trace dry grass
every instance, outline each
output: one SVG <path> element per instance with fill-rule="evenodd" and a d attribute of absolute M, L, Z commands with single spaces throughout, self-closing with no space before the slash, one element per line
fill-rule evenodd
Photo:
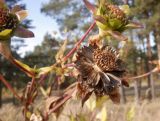
<path fill-rule="evenodd" d="M 107 120 L 105 121 L 159 121 L 160 119 L 160 99 L 158 99 L 152 102 L 144 101 L 141 104 L 137 105 L 133 104 L 135 103 L 128 103 L 124 105 L 116 105 L 109 101 L 105 102 L 102 107 L 104 107 L 106 108 L 107 116 Z M 63 111 L 60 114 L 59 118 L 57 119 L 54 118 L 54 116 L 51 116 L 49 121 L 71 121 L 70 117 L 83 117 L 83 120 L 80 118 L 74 121 L 89 121 L 93 118 L 93 121 L 100 121 L 94 117 L 94 116 L 100 112 L 101 108 L 97 108 L 92 111 L 88 110 L 86 105 L 82 110 L 80 103 L 78 101 L 74 100 L 71 100 L 65 104 Z M 0 110 L 0 119 L 3 121 L 24 121 L 22 114 L 22 109 L 21 107 L 17 107 L 11 104 L 5 104 Z M 43 107 L 40 108 L 43 109 Z"/>

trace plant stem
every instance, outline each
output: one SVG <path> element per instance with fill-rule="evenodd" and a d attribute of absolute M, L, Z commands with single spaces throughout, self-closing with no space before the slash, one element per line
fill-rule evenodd
<path fill-rule="evenodd" d="M 88 29 L 81 39 L 76 43 L 74 48 L 72 48 L 68 54 L 62 59 L 64 62 L 78 49 L 80 45 L 85 39 L 86 37 L 93 28 L 95 26 L 96 22 L 94 21 Z"/>
<path fill-rule="evenodd" d="M 9 59 L 11 63 L 18 67 L 20 69 L 24 72 L 29 76 L 31 77 L 35 77 L 35 73 L 31 71 L 30 71 L 25 68 L 20 64 L 16 61 L 17 60 L 12 57 L 13 58 Z"/>
<path fill-rule="evenodd" d="M 21 101 L 21 98 L 17 93 L 12 87 L 5 79 L 0 73 L 0 79 L 9 90 L 15 95 L 17 99 Z"/>

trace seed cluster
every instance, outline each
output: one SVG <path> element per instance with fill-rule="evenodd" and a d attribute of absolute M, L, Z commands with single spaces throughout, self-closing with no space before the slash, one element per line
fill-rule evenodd
<path fill-rule="evenodd" d="M 128 23 L 128 20 L 125 14 L 118 6 L 110 4 L 106 4 L 106 7 L 109 12 L 109 15 L 110 19 L 115 19 L 115 18 L 119 20 L 125 25 Z"/>
<path fill-rule="evenodd" d="M 109 47 L 107 47 L 104 49 L 105 48 L 100 49 L 98 48 L 94 50 L 93 54 L 94 60 L 97 65 L 98 66 L 104 71 L 111 71 L 116 68 L 116 64 L 115 66 L 116 62 L 116 55 L 114 54 L 117 54 L 115 50 Z"/>
<path fill-rule="evenodd" d="M 8 9 L 0 8 L 0 32 L 6 29 L 15 29 L 16 28 L 18 23 L 18 19 L 16 15 L 11 13 L 10 12 Z"/>

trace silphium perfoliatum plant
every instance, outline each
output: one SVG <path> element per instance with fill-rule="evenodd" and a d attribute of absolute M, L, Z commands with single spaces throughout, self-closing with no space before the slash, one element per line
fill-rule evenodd
<path fill-rule="evenodd" d="M 1 54 L 7 59 L 15 65 L 22 69 L 24 71 L 29 75 L 33 75 L 31 71 L 34 71 L 30 67 L 15 59 L 14 58 L 12 55 L 10 47 L 11 39 L 11 37 L 15 36 L 19 37 L 24 38 L 34 37 L 34 33 L 24 28 L 21 24 L 22 21 L 27 17 L 28 13 L 26 10 L 22 10 L 20 6 L 16 6 L 11 9 L 9 9 L 7 5 L 6 5 L 4 0 L 0 0 L 0 54 Z"/>
<path fill-rule="evenodd" d="M 127 38 L 121 34 L 121 33 L 127 29 L 134 28 L 141 28 L 144 27 L 140 24 L 135 22 L 133 22 L 128 19 L 129 9 L 128 5 L 124 5 L 120 6 L 114 5 L 109 2 L 106 2 L 106 0 L 99 0 L 99 2 L 97 6 L 92 4 L 88 1 L 87 0 L 83 0 L 87 8 L 92 12 L 93 16 L 93 17 L 96 21 L 96 23 L 99 29 L 99 36 L 102 37 L 107 36 L 111 36 L 119 40 L 126 40 Z"/>
<path fill-rule="evenodd" d="M 113 102 L 118 103 L 120 102 L 119 90 L 118 89 L 121 84 L 127 86 L 128 88 L 129 84 L 126 81 L 122 79 L 126 71 L 125 68 L 124 63 L 119 57 L 119 55 L 117 51 L 112 47 L 108 46 L 104 46 L 100 47 L 95 44 L 95 45 L 84 46 L 84 47 L 77 52 L 77 60 L 75 61 L 76 67 L 79 72 L 78 79 L 78 83 L 77 87 L 78 89 L 78 94 L 82 99 L 82 104 L 89 98 L 92 93 L 95 93 L 96 96 L 99 97 L 106 95 L 110 95 L 109 96 Z"/>

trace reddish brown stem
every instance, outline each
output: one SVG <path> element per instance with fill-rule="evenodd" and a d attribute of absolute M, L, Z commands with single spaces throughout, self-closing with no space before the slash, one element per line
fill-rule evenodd
<path fill-rule="evenodd" d="M 63 95 L 64 97 L 65 98 L 61 101 L 53 108 L 47 113 L 47 117 L 48 116 L 52 113 L 54 112 L 59 108 L 67 101 L 71 98 L 73 93 L 75 90 L 75 88 L 71 89 L 73 90 L 68 91 Z"/>
<path fill-rule="evenodd" d="M 76 43 L 74 49 L 73 47 L 71 51 L 70 49 L 70 51 L 63 59 L 64 63 L 77 49 L 78 49 L 80 45 L 85 39 L 89 33 L 93 28 L 95 26 L 96 22 L 94 21 L 88 29 L 82 38 Z"/>
<path fill-rule="evenodd" d="M 12 87 L 5 79 L 0 73 L 0 79 L 9 90 L 14 94 L 17 99 L 21 101 L 21 98 L 17 93 Z"/>
<path fill-rule="evenodd" d="M 13 58 L 12 59 L 11 57 L 10 62 L 16 66 L 28 75 L 28 76 L 35 77 L 35 73 L 33 72 L 31 72 L 22 66 Z"/>
<path fill-rule="evenodd" d="M 127 78 L 131 80 L 132 80 L 140 78 L 145 77 L 151 74 L 159 71 L 158 67 L 155 68 L 149 72 L 146 73 L 138 76 Z"/>

